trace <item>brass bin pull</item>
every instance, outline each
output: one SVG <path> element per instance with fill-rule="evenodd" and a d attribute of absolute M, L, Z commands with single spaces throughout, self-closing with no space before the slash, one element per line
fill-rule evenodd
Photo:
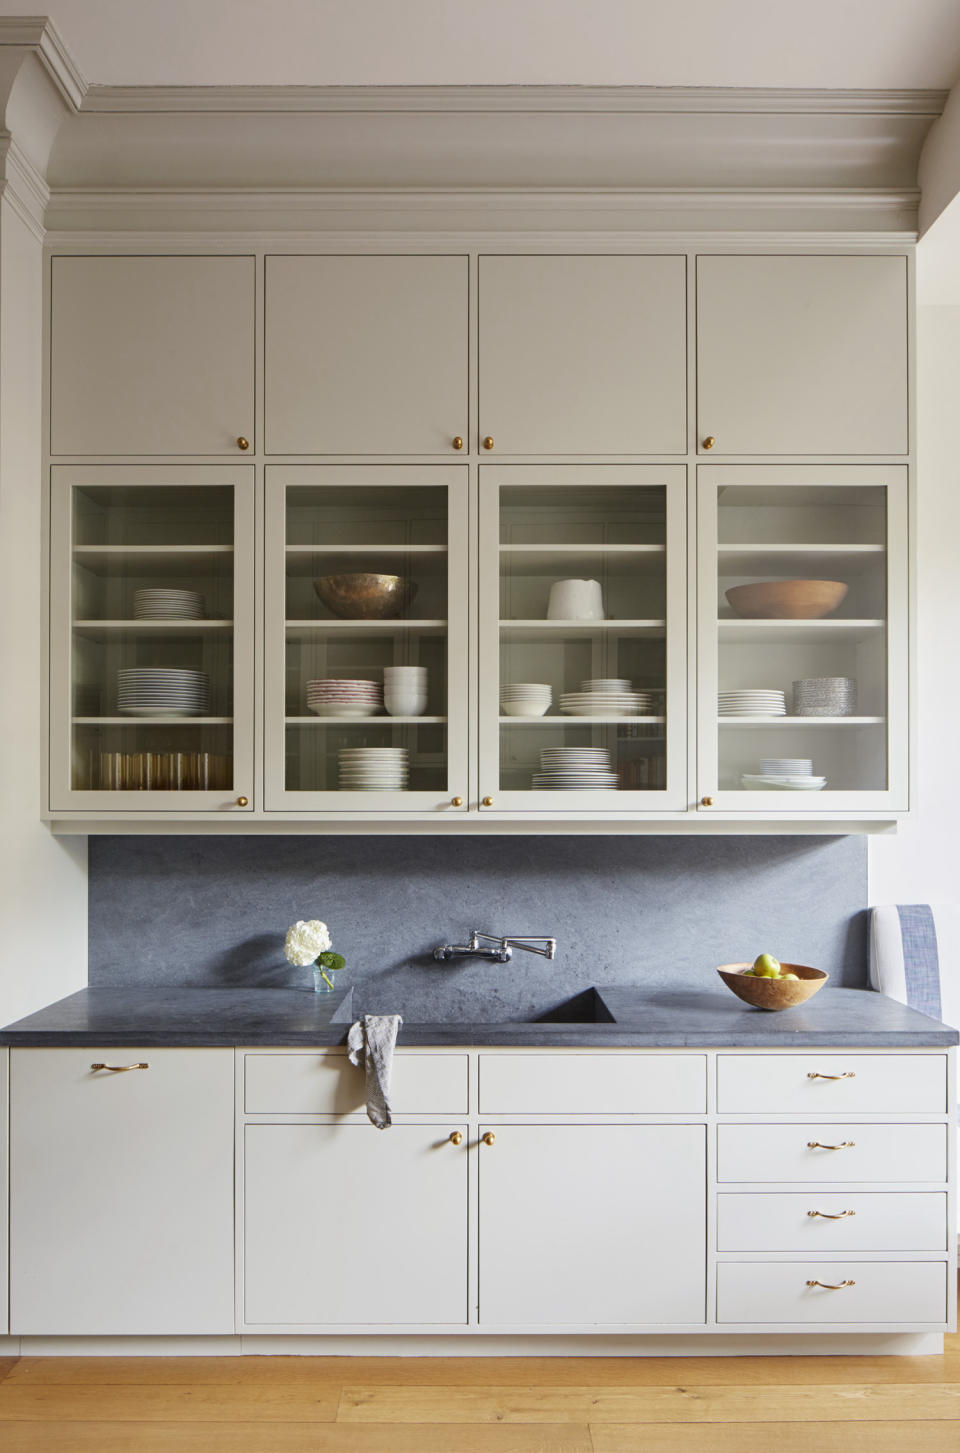
<path fill-rule="evenodd" d="M 494 1132 L 488 1130 L 481 1138 L 483 1144 L 489 1147 L 493 1146 L 496 1138 Z"/>
<path fill-rule="evenodd" d="M 238 448 L 242 451 L 247 451 L 249 448 L 249 441 L 243 436 L 239 436 L 236 441 Z"/>
<path fill-rule="evenodd" d="M 856 1072 L 848 1071 L 837 1075 L 833 1075 L 823 1074 L 819 1072 L 808 1072 L 807 1078 L 811 1080 L 826 1080 L 835 1081 L 854 1078 Z"/>
<path fill-rule="evenodd" d="M 829 1284 L 815 1279 L 811 1279 L 806 1282 L 807 1287 L 819 1287 L 823 1289 L 833 1290 L 837 1290 L 855 1286 L 855 1281 L 852 1279 L 846 1279 L 838 1284 Z"/>
<path fill-rule="evenodd" d="M 463 1132 L 456 1130 L 451 1132 L 448 1138 L 450 1144 L 457 1146 L 461 1145 L 463 1140 Z"/>
<path fill-rule="evenodd" d="M 142 1062 L 137 1064 L 116 1066 L 103 1063 L 93 1063 L 90 1067 L 91 1071 L 107 1071 L 113 1073 L 119 1073 L 134 1070 L 149 1070 L 149 1063 Z"/>
<path fill-rule="evenodd" d="M 462 436 L 455 436 L 452 441 L 452 447 L 458 451 L 462 450 L 464 446 L 464 441 Z"/>
<path fill-rule="evenodd" d="M 831 1145 L 815 1141 L 808 1141 L 806 1147 L 812 1149 L 819 1148 L 833 1151 L 842 1150 L 848 1148 L 854 1148 L 856 1142 L 850 1141 L 845 1141 L 836 1145 Z"/>
<path fill-rule="evenodd" d="M 844 1210 L 839 1213 L 824 1213 L 817 1210 L 809 1210 L 807 1213 L 808 1217 L 814 1218 L 833 1219 L 841 1219 L 855 1216 L 857 1211 L 851 1209 Z"/>

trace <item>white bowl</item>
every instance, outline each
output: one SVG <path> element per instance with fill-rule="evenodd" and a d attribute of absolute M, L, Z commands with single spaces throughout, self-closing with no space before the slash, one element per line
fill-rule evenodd
<path fill-rule="evenodd" d="M 548 710 L 549 702 L 541 703 L 531 702 L 527 703 L 506 701 L 502 704 L 502 714 L 509 717 L 530 718 L 543 717 Z"/>

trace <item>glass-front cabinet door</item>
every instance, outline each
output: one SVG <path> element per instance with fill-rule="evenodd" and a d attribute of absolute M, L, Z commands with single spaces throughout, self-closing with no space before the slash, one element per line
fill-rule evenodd
<path fill-rule="evenodd" d="M 50 805 L 52 811 L 207 811 L 240 813 L 253 811 L 253 611 L 254 471 L 249 466 L 55 466 L 51 499 L 51 750 Z"/>
<path fill-rule="evenodd" d="M 267 467 L 266 476 L 265 792 L 267 810 L 375 813 L 427 810 L 445 814 L 467 812 L 468 670 L 468 472 L 465 466 L 304 465 Z"/>
<path fill-rule="evenodd" d="M 504 466 L 480 468 L 480 809 L 596 814 L 679 809 L 685 805 L 685 628 L 686 470 L 681 466 Z"/>
<path fill-rule="evenodd" d="M 699 577 L 699 786 L 701 811 L 722 810 L 771 815 L 817 811 L 903 811 L 908 807 L 908 472 L 902 467 L 732 465 L 700 468 L 698 483 Z"/>

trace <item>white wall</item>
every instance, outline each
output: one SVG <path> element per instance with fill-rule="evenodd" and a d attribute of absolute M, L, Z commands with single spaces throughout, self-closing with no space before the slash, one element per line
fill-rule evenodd
<path fill-rule="evenodd" d="M 952 900 L 960 897 L 960 857 L 957 840 L 957 778 L 955 769 L 960 713 L 960 401 L 960 306 L 922 306 L 918 311 L 918 547 L 917 589 L 918 637 L 917 765 L 913 794 L 914 812 L 895 837 L 874 837 L 868 843 L 870 903 L 904 903 Z"/>
<path fill-rule="evenodd" d="M 0 1023 L 8 1022 L 82 986 L 86 977 L 87 898 L 85 838 L 54 839 L 39 818 L 40 786 L 47 748 L 42 706 L 43 635 L 41 397 L 42 246 L 4 197 L 0 202 Z"/>

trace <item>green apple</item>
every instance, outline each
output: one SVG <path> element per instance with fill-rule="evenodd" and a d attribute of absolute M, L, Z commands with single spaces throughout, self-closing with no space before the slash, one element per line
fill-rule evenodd
<path fill-rule="evenodd" d="M 782 973 L 778 976 L 782 979 L 787 980 L 799 980 L 799 976 L 793 973 Z"/>
<path fill-rule="evenodd" d="M 758 956 L 753 965 L 754 975 L 758 977 L 775 978 L 780 977 L 781 967 L 779 961 L 772 955 L 767 952 Z"/>

